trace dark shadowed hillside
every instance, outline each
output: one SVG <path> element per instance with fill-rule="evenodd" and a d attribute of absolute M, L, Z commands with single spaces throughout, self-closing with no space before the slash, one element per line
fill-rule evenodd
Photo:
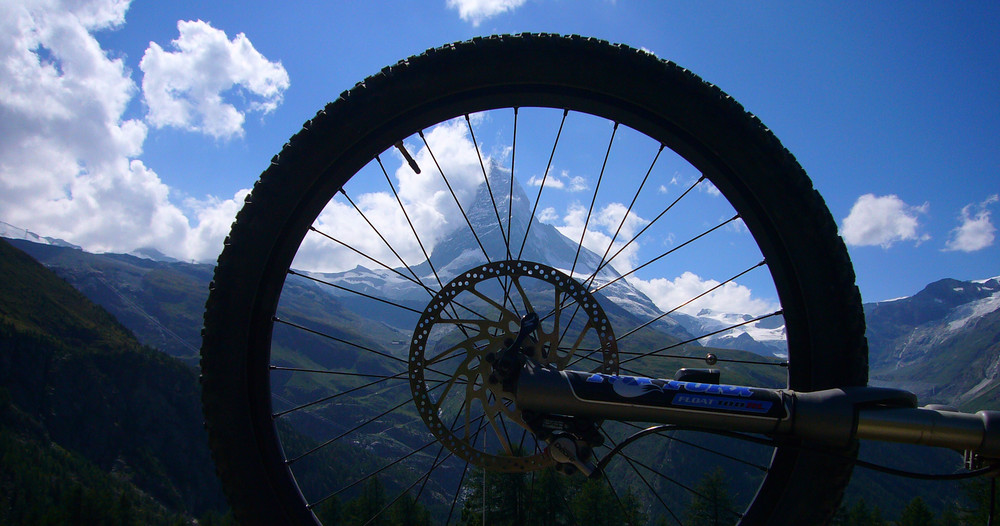
<path fill-rule="evenodd" d="M 134 523 L 168 523 L 180 516 L 195 517 L 226 509 L 206 442 L 202 422 L 197 374 L 191 367 L 137 342 L 131 333 L 106 312 L 28 256 L 0 240 L 0 362 L 0 443 L 4 465 L 0 467 L 0 515 L 0 523 L 113 523 L 106 515 L 128 515 Z"/>

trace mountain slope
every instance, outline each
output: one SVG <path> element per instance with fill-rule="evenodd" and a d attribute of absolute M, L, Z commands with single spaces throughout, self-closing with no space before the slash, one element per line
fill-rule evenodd
<path fill-rule="evenodd" d="M 892 301 L 865 305 L 868 330 L 872 382 L 879 385 L 898 386 L 917 392 L 923 402 L 939 402 L 961 405 L 978 398 L 983 408 L 996 407 L 996 395 L 989 396 L 1000 384 L 998 369 L 1000 365 L 1000 281 L 993 279 L 978 281 L 941 280 L 931 284 L 914 296 Z"/>
<path fill-rule="evenodd" d="M 142 343 L 154 347 L 195 366 L 198 360 L 202 314 L 212 270 L 212 265 L 162 262 L 120 254 L 93 254 L 80 250 L 34 243 L 21 240 L 10 240 L 12 245 L 27 253 L 60 276 L 130 329 Z"/>
<path fill-rule="evenodd" d="M 150 496 L 173 511 L 194 516 L 225 507 L 201 425 L 199 390 L 195 370 L 140 343 L 113 317 L 22 252 L 0 240 L 0 301 L 0 387 L 7 396 L 3 429 L 30 451 L 32 443 L 43 452 L 50 449 L 49 442 L 70 453 L 72 460 L 61 469 L 76 470 L 71 466 L 88 463 Z M 67 473 L 53 473 L 57 478 Z"/>
<path fill-rule="evenodd" d="M 509 258 L 543 263 L 569 274 L 572 269 L 576 279 L 585 280 L 596 271 L 594 286 L 601 286 L 600 294 L 633 319 L 621 326 L 622 330 L 662 314 L 650 298 L 633 286 L 598 254 L 585 248 L 577 250 L 578 242 L 565 236 L 555 227 L 531 217 L 530 201 L 520 183 L 511 184 L 510 171 L 494 164 L 489 169 L 489 184 L 480 184 L 474 199 L 463 208 L 473 229 L 465 222 L 435 244 L 428 260 L 412 266 L 412 271 L 423 282 L 436 284 L 438 277 L 444 283 L 475 266 L 490 261 L 501 261 Z M 371 269 L 360 266 L 345 272 L 311 274 L 316 277 L 356 291 L 398 301 L 413 301 L 421 310 L 429 298 L 425 290 L 400 275 L 410 276 L 410 269 L 399 269 L 395 272 L 382 268 Z M 656 329 L 679 341 L 692 339 L 692 333 L 670 316 L 654 323 Z M 513 190 L 513 208 L 508 219 L 506 204 Z M 339 298 L 350 298 L 350 292 L 330 291 Z"/>

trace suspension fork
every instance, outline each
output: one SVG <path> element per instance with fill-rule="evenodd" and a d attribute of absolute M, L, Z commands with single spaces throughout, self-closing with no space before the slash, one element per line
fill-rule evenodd
<path fill-rule="evenodd" d="M 741 432 L 805 439 L 834 447 L 846 447 L 856 438 L 942 447 L 967 451 L 966 455 L 988 460 L 1000 459 L 1000 411 L 981 411 L 972 415 L 942 406 L 917 407 L 916 395 L 903 390 L 869 387 L 850 387 L 810 392 L 750 387 L 557 370 L 540 366 L 528 360 L 518 375 L 516 386 L 516 405 L 523 410 L 541 414 L 563 415 L 598 420 L 615 420 L 680 425 L 703 429 Z"/>

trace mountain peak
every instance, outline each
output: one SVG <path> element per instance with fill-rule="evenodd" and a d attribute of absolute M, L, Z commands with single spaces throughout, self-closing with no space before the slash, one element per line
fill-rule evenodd
<path fill-rule="evenodd" d="M 576 276 L 589 275 L 599 268 L 603 258 L 587 248 L 577 250 L 578 242 L 568 238 L 554 226 L 540 222 L 532 215 L 531 200 L 516 177 L 512 178 L 510 170 L 491 161 L 486 181 L 480 184 L 474 200 L 464 209 L 475 234 L 464 224 L 438 242 L 431 253 L 431 261 L 436 269 L 446 269 L 445 275 L 453 275 L 489 260 L 517 259 L 540 262 L 569 273 L 572 268 Z M 610 265 L 605 265 L 598 274 L 598 281 L 609 281 L 621 275 Z"/>

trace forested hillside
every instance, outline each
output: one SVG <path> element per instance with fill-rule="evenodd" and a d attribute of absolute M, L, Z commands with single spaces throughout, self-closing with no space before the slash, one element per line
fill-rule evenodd
<path fill-rule="evenodd" d="M 223 513 L 226 507 L 205 440 L 196 371 L 180 362 L 141 344 L 113 317 L 28 256 L 0 240 L 0 358 L 0 524 L 170 524 Z"/>

